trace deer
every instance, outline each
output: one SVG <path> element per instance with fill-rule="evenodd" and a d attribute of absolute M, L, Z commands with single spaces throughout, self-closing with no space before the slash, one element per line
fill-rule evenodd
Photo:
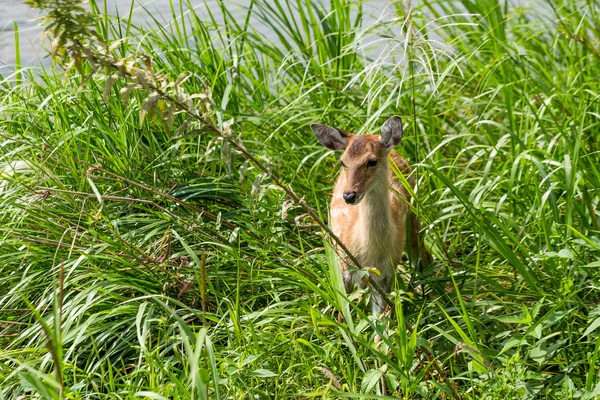
<path fill-rule="evenodd" d="M 406 252 L 410 255 L 412 267 L 431 262 L 431 256 L 420 240 L 420 223 L 416 215 L 409 207 L 411 196 L 388 164 L 392 162 L 405 177 L 412 189 L 416 184 L 409 164 L 396 153 L 394 149 L 401 141 L 403 134 L 402 119 L 398 116 L 391 116 L 382 126 L 379 134 L 354 135 L 340 129 L 316 123 L 309 126 L 321 144 L 333 151 L 344 150 L 341 160 L 342 170 L 336 182 L 330 204 L 330 222 L 332 231 L 355 257 L 375 282 L 386 294 L 390 293 L 396 273 L 396 268 L 402 259 L 402 255 Z M 336 252 L 346 292 L 350 293 L 356 285 L 364 289 L 367 285 L 360 271 L 351 268 L 351 262 L 337 245 Z M 376 316 L 385 310 L 385 303 L 380 293 L 374 292 L 371 296 L 370 303 L 372 314 Z"/>

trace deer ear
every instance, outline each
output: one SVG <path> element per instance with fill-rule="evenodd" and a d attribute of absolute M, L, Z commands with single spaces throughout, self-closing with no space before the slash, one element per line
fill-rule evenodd
<path fill-rule="evenodd" d="M 332 150 L 341 150 L 345 149 L 348 143 L 348 138 L 349 136 L 345 133 L 335 128 L 326 125 L 313 123 L 310 127 L 318 139 L 321 144 L 328 148 Z"/>
<path fill-rule="evenodd" d="M 399 116 L 394 116 L 390 118 L 383 124 L 379 138 L 380 143 L 390 150 L 399 144 L 401 140 L 403 135 L 402 120 Z"/>

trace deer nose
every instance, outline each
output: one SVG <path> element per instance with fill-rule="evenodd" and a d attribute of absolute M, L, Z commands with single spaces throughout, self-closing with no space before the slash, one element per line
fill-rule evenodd
<path fill-rule="evenodd" d="M 355 202 L 356 198 L 356 192 L 354 191 L 346 193 L 345 194 L 344 192 L 343 197 L 346 203 L 351 204 L 352 204 Z"/>

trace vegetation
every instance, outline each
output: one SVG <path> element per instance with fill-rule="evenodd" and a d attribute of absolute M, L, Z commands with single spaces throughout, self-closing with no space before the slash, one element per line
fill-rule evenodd
<path fill-rule="evenodd" d="M 240 21 L 223 1 L 217 10 L 194 8 L 191 1 L 171 2 L 171 17 L 146 11 L 155 22 L 151 29 L 104 13 L 102 4 L 91 2 L 91 11 L 49 14 L 56 64 L 4 72 L 0 88 L 0 399 L 27 396 L 43 398 L 350 398 L 589 399 L 600 396 L 598 369 L 600 313 L 600 192 L 600 3 L 560 0 L 522 8 L 497 0 L 395 3 L 377 20 L 363 18 L 369 7 L 353 0 L 333 0 L 325 4 L 290 0 L 253 0 Z M 378 321 L 368 314 L 368 291 L 343 295 L 326 231 L 306 212 L 310 205 L 326 221 L 329 195 L 339 167 L 336 156 L 319 145 L 307 125 L 319 121 L 359 133 L 373 132 L 394 113 L 403 117 L 406 131 L 398 150 L 414 167 L 418 183 L 414 208 L 424 223 L 423 235 L 436 260 L 429 270 L 402 272 L 393 296 L 394 312 Z M 74 0 L 31 0 L 47 11 L 53 5 L 79 6 Z M 254 29 L 257 21 L 277 37 L 271 41 Z"/>

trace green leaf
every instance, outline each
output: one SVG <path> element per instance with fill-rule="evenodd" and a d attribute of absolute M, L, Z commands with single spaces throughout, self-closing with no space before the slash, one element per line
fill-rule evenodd
<path fill-rule="evenodd" d="M 163 400 L 167 400 L 169 399 L 157 393 L 149 391 L 139 391 L 134 394 L 135 397 L 147 397 L 151 399 Z"/>
<path fill-rule="evenodd" d="M 39 377 L 28 373 L 22 372 L 18 374 L 21 385 L 25 391 L 32 392 L 40 395 L 44 399 L 57 399 L 59 398 L 54 389 L 50 387 L 45 383 Z"/>
<path fill-rule="evenodd" d="M 532 317 L 528 309 L 524 304 L 522 307 L 521 314 L 516 316 L 509 316 L 501 317 L 497 318 L 497 320 L 504 323 L 525 324 L 531 324 L 532 320 Z"/>
<path fill-rule="evenodd" d="M 547 350 L 542 346 L 538 346 L 534 348 L 529 352 L 529 353 L 532 359 L 537 362 L 541 365 L 543 363 L 547 356 Z"/>
<path fill-rule="evenodd" d="M 264 378 L 267 377 L 275 377 L 279 376 L 279 375 L 269 370 L 265 369 L 258 369 L 251 372 L 250 373 L 251 376 Z"/>
<path fill-rule="evenodd" d="M 521 337 L 519 336 L 513 336 L 509 338 L 508 338 L 499 354 L 502 354 L 511 349 L 517 347 L 525 346 L 529 346 L 529 343 Z"/>
<path fill-rule="evenodd" d="M 362 385 L 363 390 L 368 393 L 368 392 L 372 391 L 375 386 L 379 383 L 382 375 L 381 371 L 380 371 L 376 369 L 371 369 L 366 372 L 363 378 Z"/>
<path fill-rule="evenodd" d="M 565 311 L 555 311 L 550 314 L 546 317 L 542 323 L 542 324 L 545 329 L 550 327 L 556 324 L 569 314 L 570 314 L 572 310 L 569 310 Z"/>
<path fill-rule="evenodd" d="M 583 334 L 581 338 L 582 339 L 589 335 L 589 334 L 593 332 L 599 327 L 600 327 L 600 317 L 598 317 L 590 324 Z"/>

